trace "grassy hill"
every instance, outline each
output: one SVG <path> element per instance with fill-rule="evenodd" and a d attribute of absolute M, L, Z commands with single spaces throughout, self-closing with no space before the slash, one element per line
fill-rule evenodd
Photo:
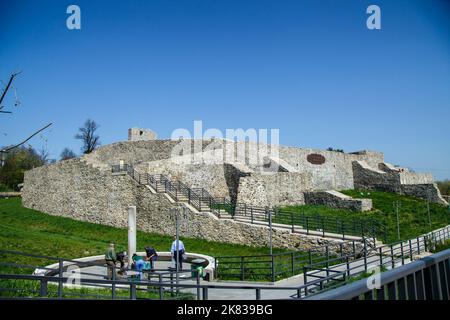
<path fill-rule="evenodd" d="M 53 216 L 23 207 L 20 198 L 11 198 L 9 199 L 0 199 L 0 249 L 7 250 L 15 250 L 28 253 L 53 256 L 70 259 L 84 256 L 97 255 L 104 253 L 110 241 L 114 241 L 118 251 L 127 249 L 127 228 L 117 228 L 91 223 L 78 221 L 68 218 Z M 211 242 L 202 239 L 182 238 L 188 251 L 214 256 L 233 255 L 245 255 L 268 254 L 268 248 L 229 244 L 225 243 Z M 146 245 L 151 245 L 158 251 L 170 251 L 170 247 L 173 240 L 172 236 L 167 236 L 154 233 L 146 233 L 138 231 L 137 238 L 137 247 L 143 252 Z M 20 263 L 36 263 L 42 265 L 45 261 L 29 258 L 22 258 L 13 262 Z M 8 261 L 8 257 L 0 256 L 2 261 Z M 283 252 L 287 250 L 274 249 L 274 252 Z M 31 271 L 23 269 L 23 273 Z M 0 267 L 3 272 L 5 267 Z"/>
<path fill-rule="evenodd" d="M 293 211 L 300 214 L 301 213 L 313 215 L 318 214 L 322 216 L 337 217 L 345 219 L 350 218 L 373 220 L 379 221 L 387 226 L 387 242 L 394 242 L 398 240 L 397 231 L 396 203 L 399 202 L 398 216 L 399 214 L 400 235 L 400 239 L 407 239 L 421 235 L 430 231 L 450 224 L 450 209 L 444 206 L 432 203 L 429 204 L 429 215 L 426 201 L 412 197 L 404 196 L 393 193 L 374 191 L 369 191 L 347 190 L 341 192 L 347 195 L 357 198 L 368 198 L 373 200 L 373 210 L 366 212 L 357 212 L 341 209 L 335 209 L 324 206 L 314 206 L 310 205 L 296 206 L 290 206 L 281 209 Z M 431 227 L 428 220 L 431 219 Z"/>

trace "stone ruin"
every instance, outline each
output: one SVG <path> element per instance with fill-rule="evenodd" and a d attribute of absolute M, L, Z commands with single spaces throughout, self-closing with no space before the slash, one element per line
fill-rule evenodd
<path fill-rule="evenodd" d="M 363 151 L 350 153 L 274 145 L 246 141 L 241 142 L 219 139 L 197 140 L 192 139 L 170 140 L 157 140 L 155 132 L 145 129 L 131 128 L 128 141 L 106 145 L 80 158 L 65 160 L 26 171 L 22 196 L 24 206 L 51 214 L 120 227 L 127 227 L 127 209 L 131 204 L 138 209 L 137 223 L 140 230 L 168 234 L 174 234 L 174 225 L 167 212 L 175 206 L 187 208 L 188 214 L 181 226 L 184 236 L 200 237 L 209 240 L 260 246 L 267 245 L 268 228 L 217 217 L 209 212 L 200 212 L 188 204 L 175 201 L 168 195 L 139 184 L 126 174 L 113 173 L 111 169 L 114 165 L 132 164 L 136 172 L 167 176 L 172 181 L 178 181 L 192 189 L 203 188 L 213 197 L 228 199 L 233 203 L 262 207 L 273 207 L 308 204 L 319 204 L 359 211 L 371 210 L 372 206 L 371 199 L 353 199 L 337 191 L 351 189 L 388 191 L 420 198 L 446 205 L 431 175 L 411 172 L 404 168 L 398 168 L 384 162 L 384 156 L 381 152 Z M 297 249 L 304 249 L 325 241 L 338 245 L 339 240 L 315 237 L 292 233 L 287 230 L 277 230 L 272 238 L 275 246 Z"/>

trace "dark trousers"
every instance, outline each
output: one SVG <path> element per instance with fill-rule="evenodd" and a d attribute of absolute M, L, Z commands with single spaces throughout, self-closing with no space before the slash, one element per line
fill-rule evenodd
<path fill-rule="evenodd" d="M 179 252 L 175 251 L 173 257 L 175 261 L 176 265 L 178 262 L 179 266 L 179 270 L 182 270 L 182 265 L 183 261 L 182 256 L 184 253 L 184 251 L 182 250 L 177 251 Z"/>

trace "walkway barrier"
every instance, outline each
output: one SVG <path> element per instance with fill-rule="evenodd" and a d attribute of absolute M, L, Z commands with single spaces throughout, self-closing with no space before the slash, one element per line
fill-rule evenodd
<path fill-rule="evenodd" d="M 309 283 L 313 279 L 325 279 L 332 273 L 338 271 L 345 271 L 347 277 L 360 275 L 368 272 L 376 268 L 381 271 L 392 269 L 404 265 L 413 261 L 416 257 L 420 257 L 428 252 L 433 251 L 439 243 L 442 243 L 450 239 L 450 226 L 447 226 L 416 238 L 380 246 L 375 249 L 365 246 L 361 252 L 355 252 L 355 250 L 351 253 L 312 263 L 303 267 L 304 283 Z"/>
<path fill-rule="evenodd" d="M 334 254 L 330 254 L 329 246 L 325 246 L 304 252 L 297 251 L 274 254 L 243 256 L 221 256 L 215 257 L 215 277 L 221 280 L 258 281 L 269 281 L 274 282 L 281 279 L 300 274 L 304 271 L 304 267 L 325 263 L 333 258 L 336 264 L 345 254 L 343 242 L 339 248 L 338 252 Z M 347 244 L 352 248 L 354 257 L 356 255 L 356 243 L 353 241 Z"/>
<path fill-rule="evenodd" d="M 345 286 L 331 290 L 306 298 L 306 300 L 450 300 L 450 249 L 446 250 L 399 267 L 379 274 L 378 284 L 375 289 L 371 284 L 369 287 L 367 279 L 363 279 Z"/>

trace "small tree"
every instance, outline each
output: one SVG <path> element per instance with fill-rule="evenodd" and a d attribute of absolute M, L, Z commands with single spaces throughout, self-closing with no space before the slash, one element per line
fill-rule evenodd
<path fill-rule="evenodd" d="M 67 148 L 64 148 L 60 155 L 60 159 L 62 160 L 66 160 L 71 159 L 76 157 L 76 155 L 71 149 L 66 147 Z"/>
<path fill-rule="evenodd" d="M 99 136 L 95 134 L 96 131 L 99 127 L 99 125 L 94 121 L 90 119 L 87 119 L 84 125 L 84 126 L 79 128 L 79 133 L 75 135 L 76 140 L 77 139 L 82 140 L 83 143 L 82 152 L 86 154 L 91 152 L 97 148 L 100 145 Z"/>

